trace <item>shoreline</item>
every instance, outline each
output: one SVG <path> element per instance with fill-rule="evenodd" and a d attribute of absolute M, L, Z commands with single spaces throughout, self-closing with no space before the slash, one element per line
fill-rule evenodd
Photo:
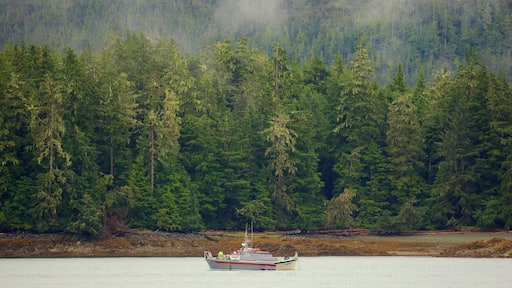
<path fill-rule="evenodd" d="M 340 236 L 328 234 L 289 234 L 277 232 L 254 233 L 254 245 L 264 250 L 270 251 L 276 256 L 293 255 L 297 250 L 300 257 L 315 256 L 416 256 L 449 257 L 512 258 L 512 232 L 474 232 L 426 231 L 397 236 L 383 236 L 367 234 L 351 236 Z M 98 239 L 85 239 L 74 235 L 56 234 L 0 233 L 0 258 L 92 257 L 201 257 L 204 251 L 233 251 L 238 249 L 243 238 L 243 232 L 225 232 L 213 231 L 197 233 L 169 233 L 144 230 L 130 230 L 125 232 Z"/>

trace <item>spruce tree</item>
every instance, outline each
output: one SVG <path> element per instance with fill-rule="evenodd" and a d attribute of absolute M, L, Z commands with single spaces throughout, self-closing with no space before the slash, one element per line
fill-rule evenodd
<path fill-rule="evenodd" d="M 383 142 L 383 126 L 386 108 L 386 104 L 381 95 L 377 90 L 373 68 L 366 49 L 359 41 L 355 58 L 351 63 L 347 72 L 347 82 L 342 86 L 337 103 L 337 124 L 334 131 L 338 137 L 338 143 L 340 150 L 334 169 L 339 176 L 337 184 L 337 190 L 354 189 L 358 195 L 357 199 L 360 210 L 359 219 L 363 225 L 368 226 L 375 223 L 386 203 L 387 194 L 385 183 L 385 161 L 382 148 Z"/>

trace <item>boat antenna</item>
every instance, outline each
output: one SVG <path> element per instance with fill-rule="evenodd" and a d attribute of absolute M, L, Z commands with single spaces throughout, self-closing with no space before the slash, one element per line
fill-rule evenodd
<path fill-rule="evenodd" d="M 254 237 L 254 233 L 253 224 L 251 220 L 251 238 L 248 237 L 248 224 L 246 223 L 245 235 L 245 239 L 244 244 L 245 242 L 248 248 L 252 247 L 252 245 Z"/>

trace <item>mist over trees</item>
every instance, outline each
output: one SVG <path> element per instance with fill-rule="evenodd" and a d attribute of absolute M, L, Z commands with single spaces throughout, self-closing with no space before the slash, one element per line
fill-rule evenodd
<path fill-rule="evenodd" d="M 392 233 L 413 229 L 456 229 L 467 225 L 488 229 L 510 229 L 512 222 L 512 92 L 509 81 L 510 50 L 510 5 L 505 1 L 358 1 L 275 1 L 259 10 L 253 1 L 5 1 L 0 9 L 10 17 L 1 17 L 3 32 L 0 69 L 0 231 L 66 232 L 89 235 L 132 227 L 177 231 L 243 228 L 248 221 L 253 221 L 256 229 L 304 229 L 363 227 L 379 233 Z M 126 24 L 124 32 L 108 26 Z M 47 38 L 37 38 L 45 30 Z"/>
<path fill-rule="evenodd" d="M 503 71 L 509 80 L 512 73 L 512 63 L 510 53 L 512 38 L 512 7 L 507 0 L 337 0 L 271 0 L 267 1 L 233 0 L 178 0 L 168 1 L 114 0 L 75 1 L 61 0 L 46 1 L 24 0 L 7 0 L 0 2 L 0 48 L 9 41 L 45 45 L 61 50 L 67 47 L 80 51 L 90 46 L 100 50 L 106 43 L 111 30 L 121 33 L 128 31 L 140 32 L 153 39 L 164 37 L 175 39 L 183 51 L 189 54 L 195 54 L 213 43 L 227 39 L 236 40 L 246 38 L 250 39 L 250 45 L 261 49 L 270 54 L 274 43 L 278 42 L 287 49 L 289 56 L 302 64 L 317 56 L 330 66 L 338 53 L 344 60 L 352 59 L 359 39 L 365 39 L 379 83 L 384 84 L 390 79 L 386 76 L 393 73 L 398 62 L 402 62 L 405 80 L 412 86 L 422 74 L 429 81 L 433 72 L 445 68 L 453 72 L 462 62 L 469 46 L 476 51 L 493 71 Z"/>

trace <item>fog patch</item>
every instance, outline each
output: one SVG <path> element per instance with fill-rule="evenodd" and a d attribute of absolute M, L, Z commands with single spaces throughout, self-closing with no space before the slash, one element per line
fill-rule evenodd
<path fill-rule="evenodd" d="M 275 29 L 281 28 L 286 23 L 288 15 L 285 8 L 285 0 L 219 0 L 215 8 L 214 17 L 216 23 L 225 29 L 230 30 L 233 28 L 242 29 L 256 29 L 269 27 Z"/>

